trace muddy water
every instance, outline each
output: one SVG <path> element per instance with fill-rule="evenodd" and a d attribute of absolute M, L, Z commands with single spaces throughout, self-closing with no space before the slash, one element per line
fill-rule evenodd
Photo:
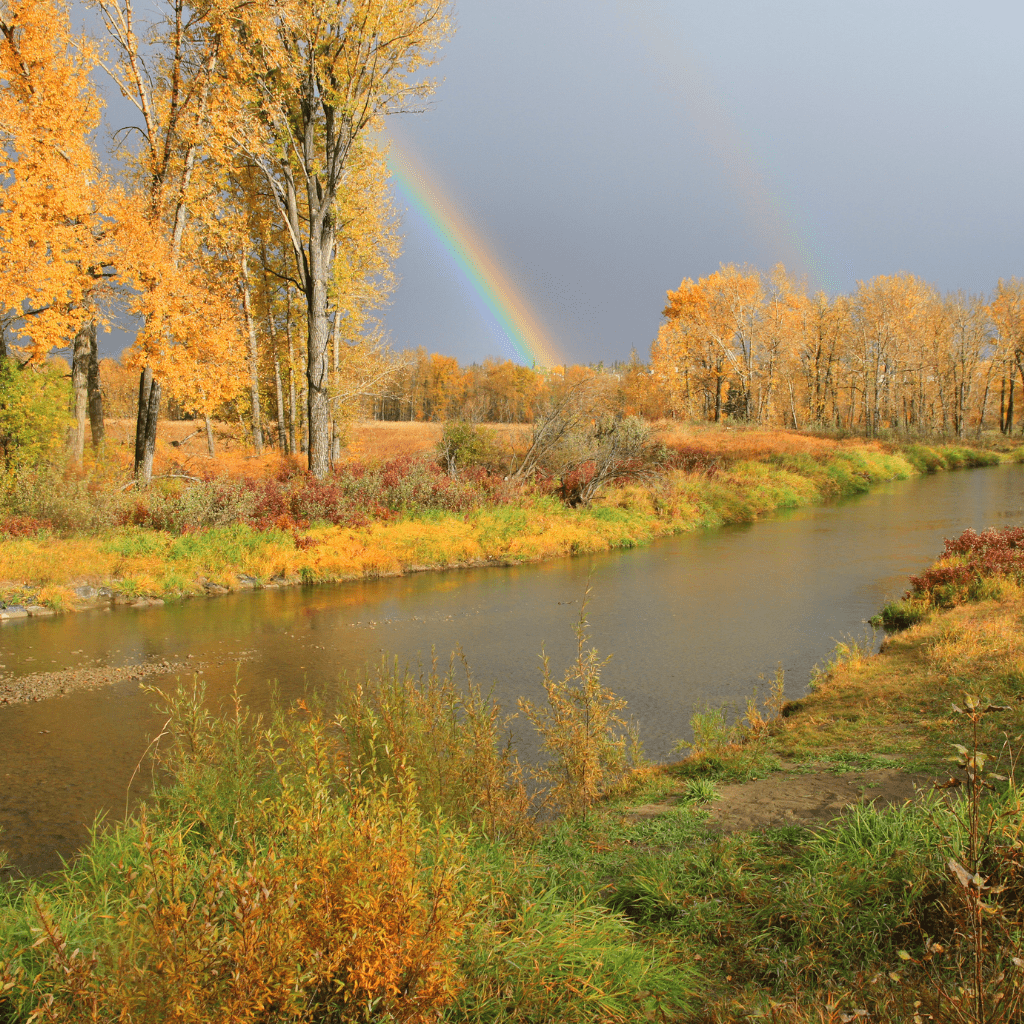
<path fill-rule="evenodd" d="M 406 661 L 429 658 L 432 644 L 444 658 L 460 643 L 480 681 L 491 682 L 504 706 L 514 707 L 517 696 L 541 696 L 538 654 L 545 648 L 557 668 L 572 656 L 572 631 L 589 576 L 593 589 L 588 615 L 597 648 L 612 656 L 604 681 L 628 699 L 651 755 L 664 757 L 683 734 L 695 702 L 741 702 L 764 674 L 783 664 L 790 698 L 803 692 L 813 665 L 827 656 L 838 638 L 865 634 L 865 620 L 905 589 L 907 576 L 925 567 L 941 549 L 942 538 L 964 530 L 1024 523 L 1024 466 L 1007 466 L 898 482 L 836 506 L 803 510 L 744 527 L 684 536 L 636 550 L 513 568 L 489 568 L 314 588 L 244 593 L 157 609 L 98 611 L 60 618 L 10 622 L 0 627 L 0 671 L 12 676 L 89 664 L 125 664 L 151 659 L 185 660 L 191 655 L 215 698 L 228 693 L 237 675 L 254 705 L 267 707 L 273 680 L 286 698 L 377 661 L 386 651 Z M 0 844 L 16 866 L 33 873 L 51 868 L 83 842 L 96 813 L 124 814 L 129 779 L 158 723 L 135 682 L 0 709 Z M 152 677 L 158 685 L 173 683 L 173 677 Z"/>

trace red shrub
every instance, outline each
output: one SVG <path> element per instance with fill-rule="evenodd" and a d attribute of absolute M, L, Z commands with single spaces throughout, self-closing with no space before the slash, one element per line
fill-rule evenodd
<path fill-rule="evenodd" d="M 932 603 L 947 607 L 964 601 L 984 596 L 986 582 L 999 578 L 1012 578 L 1024 583 L 1024 527 L 1011 527 L 1000 530 L 990 529 L 979 534 L 969 528 L 956 539 L 946 539 L 939 561 L 919 576 L 911 577 L 910 581 L 912 589 L 907 595 L 927 596 Z"/>

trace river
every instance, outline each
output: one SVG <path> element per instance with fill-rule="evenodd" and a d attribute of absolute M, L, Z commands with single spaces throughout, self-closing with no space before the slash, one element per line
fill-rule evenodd
<path fill-rule="evenodd" d="M 738 704 L 781 663 L 789 699 L 804 693 L 813 666 L 827 657 L 839 638 L 865 636 L 867 619 L 938 555 L 943 539 L 965 529 L 1024 524 L 1024 466 L 1009 465 L 900 481 L 835 505 L 798 510 L 755 523 L 664 540 L 640 549 L 523 566 L 431 573 L 329 586 L 248 592 L 151 609 L 96 610 L 58 618 L 6 622 L 0 629 L 0 661 L 13 676 L 77 666 L 127 664 L 155 657 L 199 663 L 214 701 L 228 694 L 237 674 L 252 706 L 267 708 L 274 680 L 286 699 L 377 662 L 385 652 L 410 662 L 429 658 L 432 644 L 445 662 L 454 646 L 461 645 L 479 681 L 492 682 L 501 705 L 513 711 L 518 696 L 541 698 L 539 653 L 544 648 L 558 671 L 572 658 L 572 631 L 589 578 L 592 589 L 587 615 L 595 647 L 613 656 L 602 677 L 605 684 L 628 699 L 650 756 L 664 759 L 683 735 L 696 703 Z M 83 844 L 96 813 L 124 814 L 130 778 L 159 722 L 136 682 L 0 709 L 0 844 L 13 866 L 31 874 L 49 870 Z M 149 679 L 150 683 L 173 686 L 174 676 Z"/>

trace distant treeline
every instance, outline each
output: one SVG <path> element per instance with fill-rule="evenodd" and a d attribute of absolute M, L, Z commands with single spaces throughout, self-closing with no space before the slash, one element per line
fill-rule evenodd
<path fill-rule="evenodd" d="M 991 297 L 943 294 L 909 274 L 877 277 L 847 296 L 810 295 L 779 266 L 770 274 L 728 266 L 696 282 L 688 280 L 668 294 L 663 323 L 646 364 L 634 353 L 628 363 L 542 370 L 491 360 L 462 369 L 455 359 L 419 351 L 407 358 L 365 411 L 374 418 L 436 420 L 457 418 L 499 422 L 531 422 L 569 378 L 593 375 L 601 379 L 608 412 L 648 418 L 745 422 L 801 428 L 816 427 L 874 435 L 880 432 L 956 435 L 995 428 L 1011 433 L 1024 382 L 1024 281 L 1000 281 Z"/>
<path fill-rule="evenodd" d="M 846 296 L 809 295 L 779 267 L 769 274 L 728 265 L 698 282 L 687 280 L 668 294 L 661 327 L 646 363 L 634 351 L 628 362 L 535 369 L 496 359 L 462 367 L 455 358 L 420 349 L 390 358 L 387 367 L 347 395 L 348 415 L 380 420 L 533 423 L 573 382 L 584 382 L 605 414 L 661 420 L 749 422 L 767 426 L 828 429 L 874 436 L 881 432 L 962 436 L 990 428 L 1009 433 L 1024 420 L 1015 410 L 1024 392 L 1024 281 L 1000 281 L 990 297 L 942 294 L 910 274 L 877 277 Z M 134 416 L 138 378 L 107 359 L 101 366 L 109 414 Z M 293 394 L 286 411 L 298 436 L 304 435 L 304 365 L 281 367 Z M 250 404 L 243 395 L 219 409 L 221 418 L 250 420 Z M 264 408 L 274 408 L 276 398 L 267 384 Z M 185 414 L 171 403 L 168 414 Z"/>

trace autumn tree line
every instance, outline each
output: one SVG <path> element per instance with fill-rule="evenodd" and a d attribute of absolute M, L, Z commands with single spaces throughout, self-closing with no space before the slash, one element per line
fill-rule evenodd
<path fill-rule="evenodd" d="M 1024 392 L 1024 281 L 1000 281 L 990 298 L 943 295 L 910 274 L 874 278 L 849 296 L 808 295 L 778 267 L 770 275 L 724 266 L 720 271 L 668 293 L 662 326 L 646 363 L 634 352 L 628 361 L 543 369 L 492 358 L 464 367 L 454 358 L 420 349 L 377 360 L 377 377 L 363 376 L 349 394 L 345 409 L 352 415 L 379 420 L 531 424 L 543 417 L 564 390 L 584 383 L 595 411 L 618 416 L 818 428 L 873 435 L 883 432 L 956 435 L 996 428 L 1008 434 L 1024 423 L 1014 410 Z M 304 450 L 303 401 L 295 402 L 294 348 L 286 362 L 282 449 Z M 124 416 L 134 413 L 134 377 L 123 365 L 104 360 L 103 376 L 112 414 Z M 263 406 L 274 407 L 278 369 L 263 359 L 260 382 Z M 251 422 L 251 401 L 244 395 L 217 410 L 223 419 Z M 172 403 L 169 412 L 188 416 L 187 409 Z"/>
<path fill-rule="evenodd" d="M 884 275 L 862 284 L 850 295 L 810 295 L 779 266 L 769 274 L 725 265 L 719 271 L 668 293 L 662 324 L 646 364 L 634 354 L 628 362 L 541 370 L 493 360 L 462 369 L 454 358 L 419 351 L 408 358 L 366 408 L 366 413 L 382 419 L 471 420 L 534 422 L 569 383 L 589 377 L 605 411 L 624 416 L 824 429 L 875 436 L 880 433 L 964 435 L 990 428 L 1013 432 L 1016 408 L 1024 391 L 1024 280 L 999 281 L 991 297 L 943 294 L 911 274 Z"/>
<path fill-rule="evenodd" d="M 81 462 L 89 424 L 93 445 L 102 443 L 105 395 L 136 418 L 135 472 L 148 481 L 160 415 L 203 417 L 212 451 L 214 414 L 240 420 L 257 452 L 268 444 L 306 455 L 310 471 L 322 478 L 339 454 L 346 417 L 536 423 L 567 393 L 586 396 L 595 414 L 837 429 L 873 436 L 881 431 L 954 434 L 994 427 L 1011 432 L 1024 376 L 1024 284 L 1001 281 L 989 298 L 942 293 L 909 274 L 875 278 L 847 296 L 812 295 L 779 266 L 769 274 L 730 265 L 670 292 L 648 363 L 636 356 L 618 366 L 530 368 L 496 360 L 465 368 L 449 357 L 418 352 L 394 356 L 384 345 L 375 315 L 389 297 L 399 240 L 379 131 L 387 115 L 416 108 L 433 85 L 423 76 L 451 29 L 447 0 L 159 0 L 140 9 L 136 0 L 92 0 L 101 38 L 74 35 L 64 0 L 0 0 L 0 358 L 19 372 L 2 374 L 8 392 L 58 349 L 71 348 L 72 455 Z M 105 73 L 135 109 L 134 119 L 115 132 L 116 168 L 105 165 L 96 142 L 103 107 L 95 80 Z M 121 317 L 134 317 L 138 337 L 119 366 L 108 365 L 106 383 L 97 355 L 97 330 Z"/>
<path fill-rule="evenodd" d="M 309 469 L 321 478 L 332 463 L 336 423 L 349 403 L 389 369 L 372 318 L 393 284 L 390 266 L 399 245 L 379 132 L 387 115 L 418 106 L 433 86 L 423 75 L 451 28 L 448 0 L 155 0 L 94 0 L 91 6 L 102 32 L 99 40 L 74 34 L 64 0 L 0 0 L 0 357 L 29 374 L 55 349 L 72 348 L 76 457 L 81 460 L 89 416 L 94 444 L 101 440 L 103 412 L 96 338 L 97 327 L 125 314 L 141 325 L 126 365 L 137 374 L 136 471 L 149 479 L 157 420 L 165 403 L 207 419 L 225 403 L 246 394 L 254 445 L 263 448 L 269 418 L 277 422 L 277 443 L 298 450 L 297 423 L 303 424 Z M 117 168 L 106 168 L 95 144 L 103 107 L 94 80 L 106 73 L 136 112 L 133 121 L 116 130 Z"/>
<path fill-rule="evenodd" d="M 830 297 L 820 292 L 811 296 L 779 266 L 768 275 L 744 268 L 725 266 L 700 281 L 685 280 L 668 297 L 663 324 L 652 349 L 651 371 L 668 415 L 720 419 L 725 415 L 756 423 L 837 428 L 873 436 L 882 431 L 956 435 L 996 427 L 1008 433 L 1013 430 L 1016 402 L 1024 383 L 1024 281 L 999 281 L 991 297 L 941 292 L 910 274 L 883 275 L 861 283 L 853 294 Z"/>

